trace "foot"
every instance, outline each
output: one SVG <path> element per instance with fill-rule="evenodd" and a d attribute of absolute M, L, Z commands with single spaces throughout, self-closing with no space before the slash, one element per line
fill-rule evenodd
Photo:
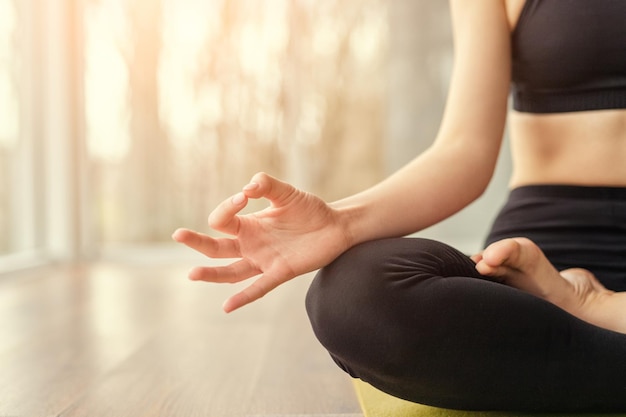
<path fill-rule="evenodd" d="M 478 271 L 483 275 L 489 276 L 505 284 L 523 290 L 550 302 L 581 319 L 604 328 L 626 333 L 626 318 L 623 312 L 626 308 L 626 298 L 624 293 L 615 293 L 605 288 L 590 271 L 578 268 L 569 269 L 559 272 L 549 261 L 536 244 L 525 238 L 512 238 L 493 243 L 481 253 L 473 257 Z"/>
<path fill-rule="evenodd" d="M 523 290 L 554 303 L 558 302 L 559 298 L 570 289 L 571 284 L 561 276 L 554 266 L 550 263 L 538 246 L 528 239 L 524 238 L 513 238 L 499 241 L 492 244 L 480 254 L 472 257 L 477 264 L 476 269 L 483 275 L 489 276 L 503 283 Z"/>

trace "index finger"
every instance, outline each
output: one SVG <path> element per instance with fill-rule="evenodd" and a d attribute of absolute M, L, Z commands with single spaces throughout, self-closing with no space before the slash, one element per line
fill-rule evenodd
<path fill-rule="evenodd" d="M 297 189 L 290 184 L 279 180 L 263 172 L 261 172 L 254 175 L 250 183 L 244 188 L 244 192 L 247 197 L 254 198 L 265 198 L 269 200 L 274 207 L 279 207 L 287 205 L 297 194 Z"/>
<path fill-rule="evenodd" d="M 248 198 L 241 192 L 226 200 L 225 200 L 210 213 L 208 220 L 209 226 L 215 230 L 234 235 L 238 233 L 240 226 L 240 221 L 236 214 L 246 206 Z"/>

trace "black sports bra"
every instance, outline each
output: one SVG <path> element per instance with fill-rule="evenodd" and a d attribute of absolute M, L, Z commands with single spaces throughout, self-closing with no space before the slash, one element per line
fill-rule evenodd
<path fill-rule="evenodd" d="M 626 108 L 626 0 L 527 0 L 512 35 L 512 90 L 513 108 L 519 111 L 534 113 L 549 113 Z"/>

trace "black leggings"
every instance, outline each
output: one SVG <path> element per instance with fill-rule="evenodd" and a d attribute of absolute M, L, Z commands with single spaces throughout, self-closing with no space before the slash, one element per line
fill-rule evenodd
<path fill-rule="evenodd" d="M 492 281 L 476 272 L 473 262 L 465 255 L 442 243 L 418 238 L 399 238 L 373 241 L 352 248 L 318 273 L 307 295 L 307 309 L 315 333 L 337 364 L 352 376 L 361 379 L 394 396 L 429 405 L 454 409 L 559 412 L 626 412 L 626 335 L 602 329 L 579 320 L 552 304 L 522 291 Z M 507 215 L 500 214 L 496 223 L 502 226 Z M 521 199 L 514 190 L 509 202 Z M 546 218 L 544 209 L 540 218 Z"/>

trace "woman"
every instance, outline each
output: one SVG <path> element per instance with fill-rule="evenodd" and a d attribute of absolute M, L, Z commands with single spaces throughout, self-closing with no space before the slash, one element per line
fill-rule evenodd
<path fill-rule="evenodd" d="M 227 313 L 259 298 L 290 278 L 321 268 L 307 295 L 307 308 L 315 333 L 341 369 L 395 396 L 435 406 L 464 409 L 542 411 L 626 411 L 626 291 L 626 215 L 626 29 L 626 2 L 619 0 L 451 0 L 456 59 L 447 104 L 438 136 L 430 148 L 392 176 L 368 190 L 331 204 L 260 172 L 242 191 L 216 208 L 209 217 L 210 227 L 235 236 L 231 239 L 216 239 L 188 230 L 177 230 L 173 238 L 211 257 L 241 257 L 228 267 L 194 268 L 189 278 L 213 282 L 236 282 L 260 275 L 249 287 L 224 302 Z M 439 242 L 401 237 L 437 223 L 462 209 L 483 193 L 493 174 L 507 116 L 507 101 L 512 83 L 514 110 L 508 115 L 514 165 L 509 199 L 493 225 L 485 251 L 470 258 Z M 250 198 L 266 198 L 272 203 L 268 209 L 249 215 L 238 215 Z"/>

